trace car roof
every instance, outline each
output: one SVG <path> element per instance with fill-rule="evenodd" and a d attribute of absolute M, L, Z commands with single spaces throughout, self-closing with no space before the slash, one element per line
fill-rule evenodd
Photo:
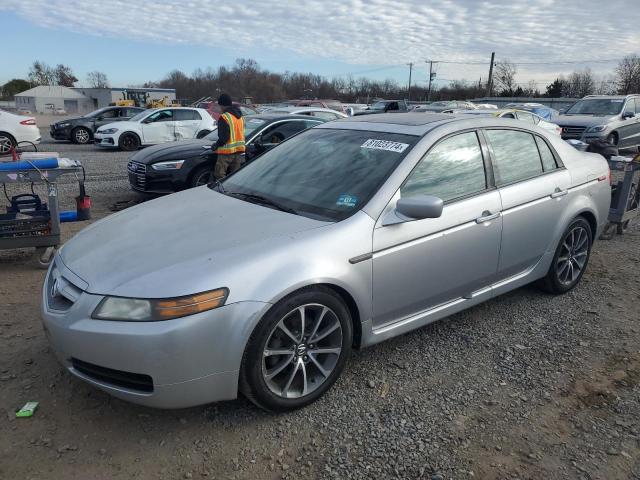
<path fill-rule="evenodd" d="M 244 115 L 243 118 L 250 119 L 261 119 L 266 121 L 285 120 L 293 120 L 297 119 L 304 120 L 308 120 L 324 122 L 325 120 L 318 117 L 313 117 L 306 115 L 285 114 L 269 113 L 265 112 L 260 114 L 250 115 Z"/>
<path fill-rule="evenodd" d="M 319 127 L 320 128 L 340 128 L 358 130 L 368 130 L 407 134 L 421 136 L 439 125 L 457 120 L 455 116 L 447 114 L 416 113 L 410 112 L 408 113 L 388 113 L 357 116 L 349 117 L 333 121 Z"/>
<path fill-rule="evenodd" d="M 476 116 L 464 114 L 459 115 L 434 113 L 410 113 L 398 113 L 376 114 L 350 117 L 333 121 L 320 125 L 315 128 L 354 130 L 404 134 L 418 136 L 423 136 L 438 127 L 460 123 L 460 129 L 473 128 L 478 128 L 507 125 L 509 124 L 520 129 L 527 128 L 526 123 L 513 119 L 499 118 L 493 115 L 489 116 Z"/>
<path fill-rule="evenodd" d="M 588 95 L 582 98 L 582 100 L 585 99 L 625 99 L 632 96 L 639 96 L 636 94 L 630 94 L 628 95 Z"/>
<path fill-rule="evenodd" d="M 335 113 L 342 113 L 335 110 L 327 108 L 321 107 L 297 106 L 287 106 L 285 107 L 276 107 L 271 110 L 274 111 L 288 111 L 286 112 L 293 111 L 300 111 L 304 112 L 309 111 L 321 111 Z"/>

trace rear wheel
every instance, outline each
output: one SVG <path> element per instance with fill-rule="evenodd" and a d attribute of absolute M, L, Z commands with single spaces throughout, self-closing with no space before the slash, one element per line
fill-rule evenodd
<path fill-rule="evenodd" d="M 197 139 L 201 139 L 203 138 L 211 132 L 208 130 L 203 130 L 199 132 L 198 133 L 196 136 Z"/>
<path fill-rule="evenodd" d="M 541 288 L 549 293 L 556 294 L 563 294 L 574 288 L 579 282 L 588 264 L 592 242 L 592 234 L 590 224 L 582 217 L 577 217 L 569 226 L 563 235 L 557 248 L 551 265 L 547 274 L 540 282 Z"/>
<path fill-rule="evenodd" d="M 0 132 L 0 154 L 8 154 L 12 147 L 16 147 L 17 144 L 14 138 L 9 134 L 4 132 Z"/>
<path fill-rule="evenodd" d="M 241 389 L 246 396 L 259 407 L 273 411 L 286 411 L 304 407 L 322 396 L 334 383 L 343 369 L 351 351 L 353 329 L 349 312 L 340 298 L 327 288 L 315 288 L 300 291 L 280 301 L 265 315 L 252 334 L 244 353 L 241 370 Z"/>
<path fill-rule="evenodd" d="M 86 128 L 82 127 L 78 127 L 72 131 L 71 139 L 73 143 L 80 144 L 88 144 L 91 140 L 91 135 L 90 131 Z"/>
<path fill-rule="evenodd" d="M 120 136 L 118 143 L 119 148 L 124 151 L 132 151 L 137 150 L 140 146 L 140 140 L 138 136 L 133 133 L 125 133 Z"/>

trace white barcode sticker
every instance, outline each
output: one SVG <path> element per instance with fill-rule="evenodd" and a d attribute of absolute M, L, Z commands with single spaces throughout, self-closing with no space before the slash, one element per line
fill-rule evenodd
<path fill-rule="evenodd" d="M 361 146 L 361 148 L 375 149 L 395 152 L 397 153 L 401 153 L 410 145 L 404 143 L 375 139 L 367 139 Z"/>

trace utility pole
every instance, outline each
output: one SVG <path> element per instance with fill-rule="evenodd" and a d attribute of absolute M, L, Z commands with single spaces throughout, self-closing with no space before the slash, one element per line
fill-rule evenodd
<path fill-rule="evenodd" d="M 427 97 L 427 101 L 430 101 L 431 95 L 432 86 L 432 82 L 435 77 L 435 73 L 433 71 L 433 63 L 438 63 L 431 60 L 428 61 L 429 65 L 429 79 Z"/>
<path fill-rule="evenodd" d="M 492 52 L 491 57 L 489 73 L 487 88 L 487 97 L 491 97 L 492 93 L 493 83 L 493 76 L 492 78 L 495 56 L 495 52 Z"/>
<path fill-rule="evenodd" d="M 409 73 L 408 92 L 408 101 L 412 100 L 411 99 L 411 85 L 412 73 L 413 63 L 408 63 L 408 65 L 410 68 Z"/>

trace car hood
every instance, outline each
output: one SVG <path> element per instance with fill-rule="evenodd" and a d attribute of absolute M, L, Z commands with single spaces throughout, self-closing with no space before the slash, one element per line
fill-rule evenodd
<path fill-rule="evenodd" d="M 560 115 L 553 118 L 553 122 L 563 126 L 587 126 L 600 125 L 611 122 L 616 119 L 616 116 L 603 116 L 581 115 Z"/>
<path fill-rule="evenodd" d="M 117 128 L 119 131 L 130 130 L 138 131 L 140 127 L 140 122 L 124 121 L 118 121 L 102 125 L 98 128 L 98 132 L 111 128 Z"/>
<path fill-rule="evenodd" d="M 201 139 L 194 139 L 190 140 L 185 140 L 167 143 L 151 146 L 138 151 L 129 158 L 130 160 L 146 164 L 167 158 L 188 158 L 199 155 L 205 150 L 203 147 L 211 145 L 212 141 Z"/>
<path fill-rule="evenodd" d="M 204 186 L 153 200 L 112 215 L 87 227 L 66 243 L 60 253 L 60 259 L 69 269 L 87 283 L 89 293 L 144 298 L 163 298 L 191 294 L 225 286 L 207 284 L 213 274 L 233 268 L 238 264 L 264 255 L 268 244 L 287 248 L 295 234 L 331 224 L 253 204 L 221 194 Z"/>
<path fill-rule="evenodd" d="M 91 119 L 90 118 L 80 117 L 73 117 L 75 118 L 71 118 L 55 122 L 56 125 L 66 123 L 75 123 L 87 121 L 91 121 Z"/>

